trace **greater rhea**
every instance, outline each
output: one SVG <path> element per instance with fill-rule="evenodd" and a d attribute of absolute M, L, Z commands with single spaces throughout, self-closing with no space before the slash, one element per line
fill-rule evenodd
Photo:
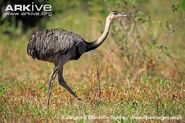
<path fill-rule="evenodd" d="M 49 109 L 50 99 L 52 90 L 52 86 L 57 73 L 58 74 L 58 78 L 59 84 L 69 91 L 74 97 L 80 100 L 80 99 L 74 92 L 66 83 L 63 77 L 63 66 L 67 61 L 72 60 L 78 60 L 83 53 L 93 50 L 100 46 L 105 40 L 109 32 L 110 27 L 112 20 L 119 17 L 123 17 L 128 16 L 122 12 L 112 11 L 107 17 L 106 19 L 104 32 L 103 33 L 98 39 L 93 42 L 88 42 L 82 38 L 82 37 L 75 33 L 67 31 L 63 29 L 48 29 L 37 32 L 31 36 L 27 46 L 27 51 L 28 55 L 32 57 L 34 59 L 36 59 L 44 61 L 48 61 L 54 64 L 54 67 L 48 83 L 49 85 L 48 93 L 47 106 Z"/>

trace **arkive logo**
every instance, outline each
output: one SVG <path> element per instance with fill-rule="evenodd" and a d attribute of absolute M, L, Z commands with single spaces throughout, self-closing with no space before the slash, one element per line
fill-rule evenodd
<path fill-rule="evenodd" d="M 19 15 L 26 16 L 24 15 L 39 16 L 46 16 L 44 15 L 48 16 L 46 15 L 51 16 L 52 14 L 52 6 L 49 4 L 43 4 L 39 5 L 34 3 L 33 1 L 31 4 L 13 4 L 15 5 L 8 4 L 5 9 L 3 15 Z"/>

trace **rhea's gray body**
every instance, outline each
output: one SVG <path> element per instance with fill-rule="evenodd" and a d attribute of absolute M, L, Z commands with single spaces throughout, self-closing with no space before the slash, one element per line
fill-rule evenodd
<path fill-rule="evenodd" d="M 79 59 L 82 54 L 91 50 L 95 49 L 101 45 L 105 40 L 109 32 L 110 26 L 113 19 L 116 18 L 126 16 L 125 14 L 117 12 L 118 11 L 114 11 L 110 13 L 106 19 L 105 28 L 103 33 L 96 41 L 92 42 L 86 42 L 82 37 L 77 34 L 61 29 L 48 29 L 41 31 L 38 32 L 31 36 L 31 37 L 28 43 L 27 50 L 28 55 L 29 55 L 34 59 L 35 59 L 52 62 L 55 66 L 49 80 L 48 98 L 47 102 L 47 106 L 49 109 L 49 105 L 52 89 L 52 85 L 56 76 L 56 74 L 58 74 L 58 78 L 59 84 L 65 88 L 71 94 L 78 99 L 80 99 L 72 90 L 66 83 L 63 77 L 63 66 L 67 61 L 71 60 L 75 60 Z"/>
<path fill-rule="evenodd" d="M 59 61 L 61 56 L 65 55 L 70 54 L 70 60 L 76 60 L 80 58 L 80 57 L 87 49 L 86 50 L 87 45 L 86 41 L 77 34 L 73 33 L 74 32 L 69 32 L 65 30 L 61 29 L 45 29 L 47 30 L 40 31 L 33 35 L 32 36 L 29 41 L 27 49 L 28 55 L 29 55 L 34 59 L 35 59 L 52 62 L 56 65 Z"/>

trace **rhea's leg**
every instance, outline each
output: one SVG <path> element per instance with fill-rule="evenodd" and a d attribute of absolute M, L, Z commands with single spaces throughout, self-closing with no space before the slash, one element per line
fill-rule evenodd
<path fill-rule="evenodd" d="M 63 78 L 63 66 L 59 68 L 58 71 L 58 78 L 60 85 L 64 87 L 66 89 L 68 90 L 66 91 L 69 91 L 71 95 L 72 95 L 79 100 L 81 100 L 72 90 L 66 83 L 64 79 Z"/>
<path fill-rule="evenodd" d="M 55 66 L 50 76 L 48 83 L 49 86 L 48 91 L 48 95 L 47 104 L 47 108 L 49 111 L 50 98 L 51 96 L 53 83 L 55 79 L 57 71 L 57 67 Z"/>

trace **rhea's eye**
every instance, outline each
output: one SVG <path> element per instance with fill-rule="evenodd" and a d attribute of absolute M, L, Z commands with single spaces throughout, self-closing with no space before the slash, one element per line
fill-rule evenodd
<path fill-rule="evenodd" d="M 116 11 L 112 11 L 111 14 L 113 15 L 117 15 L 119 13 Z"/>
<path fill-rule="evenodd" d="M 115 12 L 112 14 L 116 15 L 118 13 Z"/>

